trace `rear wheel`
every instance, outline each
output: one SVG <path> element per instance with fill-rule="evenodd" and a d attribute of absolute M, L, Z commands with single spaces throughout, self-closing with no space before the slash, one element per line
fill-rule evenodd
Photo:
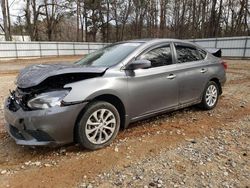
<path fill-rule="evenodd" d="M 77 128 L 76 132 L 79 144 L 84 147 L 91 150 L 99 149 L 104 147 L 110 144 L 114 139 L 116 137 L 120 127 L 120 119 L 119 114 L 116 108 L 111 104 L 106 102 L 100 101 L 99 101 L 91 104 L 90 104 L 84 112 L 77 126 Z"/>
<path fill-rule="evenodd" d="M 206 110 L 210 110 L 213 109 L 216 105 L 218 101 L 219 93 L 219 88 L 217 83 L 213 81 L 209 81 L 203 94 L 202 102 L 200 104 L 201 107 Z"/>

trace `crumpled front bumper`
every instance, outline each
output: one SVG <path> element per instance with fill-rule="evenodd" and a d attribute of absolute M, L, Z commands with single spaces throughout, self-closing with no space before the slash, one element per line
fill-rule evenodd
<path fill-rule="evenodd" d="M 10 135 L 15 140 L 17 144 L 24 145 L 33 145 L 31 146 L 40 145 L 50 145 L 52 146 L 57 145 L 61 145 L 74 142 L 74 127 L 78 116 L 80 112 L 85 106 L 88 103 L 81 103 L 68 106 L 60 107 L 55 107 L 42 110 L 24 111 L 21 107 L 16 111 L 11 110 L 9 107 L 10 103 L 10 98 L 5 101 L 4 113 L 6 124 L 6 129 Z"/>

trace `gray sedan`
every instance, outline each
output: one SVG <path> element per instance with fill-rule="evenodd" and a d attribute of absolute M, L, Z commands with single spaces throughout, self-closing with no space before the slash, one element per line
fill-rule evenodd
<path fill-rule="evenodd" d="M 127 127 L 130 123 L 174 110 L 197 104 L 204 109 L 209 110 L 215 107 L 222 92 L 222 87 L 226 80 L 225 71 L 227 67 L 226 63 L 206 50 L 192 43 L 171 39 L 155 39 L 151 40 L 137 40 L 121 42 L 109 45 L 90 54 L 73 64 L 34 65 L 21 70 L 16 81 L 17 88 L 10 92 L 10 97 L 6 100 L 4 112 L 7 130 L 17 143 L 23 145 L 60 145 L 75 142 L 86 148 L 93 150 L 108 146 L 117 135 L 119 130 Z"/>

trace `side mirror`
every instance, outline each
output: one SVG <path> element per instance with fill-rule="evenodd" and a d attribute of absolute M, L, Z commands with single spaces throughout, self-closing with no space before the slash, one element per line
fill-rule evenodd
<path fill-rule="evenodd" d="M 148 60 L 142 59 L 140 60 L 136 60 L 127 66 L 126 69 L 129 70 L 142 69 L 151 67 L 151 62 Z"/>

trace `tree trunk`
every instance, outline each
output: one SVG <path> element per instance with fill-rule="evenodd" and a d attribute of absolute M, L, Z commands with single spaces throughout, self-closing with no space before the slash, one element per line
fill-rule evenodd
<path fill-rule="evenodd" d="M 197 32 L 196 27 L 197 26 L 196 19 L 196 7 L 197 3 L 196 5 L 196 0 L 193 0 L 192 5 L 192 10 L 193 8 L 192 13 L 192 38 L 195 38 Z"/>
<path fill-rule="evenodd" d="M 84 26 L 84 20 L 83 16 L 84 16 L 81 11 L 80 17 L 81 29 L 81 42 L 83 42 L 84 38 L 83 40 Z"/>
<path fill-rule="evenodd" d="M 250 1 L 246 0 L 245 10 L 244 21 L 245 19 L 244 24 L 245 30 L 247 34 L 247 36 L 250 36 L 250 30 L 249 26 L 248 21 L 250 14 L 249 9 L 248 11 L 249 6 L 249 2 Z"/>
<path fill-rule="evenodd" d="M 161 0 L 160 3 L 160 36 L 161 38 L 164 37 L 164 33 L 166 21 L 166 16 L 165 18 L 166 12 L 166 2 L 165 0 Z"/>
<path fill-rule="evenodd" d="M 222 12 L 222 4 L 223 2 L 224 1 L 220 0 L 219 9 L 218 15 L 215 28 L 215 36 L 219 36 L 220 25 L 220 21 Z"/>
<path fill-rule="evenodd" d="M 106 42 L 109 42 L 109 18 L 110 20 L 109 16 L 110 8 L 109 0 L 107 0 L 107 21 L 106 26 L 107 24 L 106 29 Z"/>
<path fill-rule="evenodd" d="M 215 11 L 217 0 L 213 0 L 212 3 L 212 5 L 210 17 L 209 30 L 210 30 L 209 35 L 209 37 L 215 37 L 216 31 L 216 27 L 215 29 L 216 25 L 215 23 L 216 21 L 216 9 Z"/>
<path fill-rule="evenodd" d="M 77 3 L 77 9 L 76 7 L 77 11 L 76 9 L 77 17 L 76 15 L 77 23 L 77 33 L 76 40 L 78 43 L 79 39 L 79 15 L 80 9 L 79 2 L 80 4 L 79 0 L 75 0 L 77 1 L 76 5 Z"/>
<path fill-rule="evenodd" d="M 10 15 L 9 8 L 9 4 L 8 0 L 6 0 L 6 4 L 7 14 L 8 22 L 9 36 L 9 37 L 12 42 L 12 37 L 11 32 L 12 34 L 11 29 L 11 24 Z"/>
<path fill-rule="evenodd" d="M 10 41 L 11 39 L 10 35 L 10 31 L 9 27 L 10 27 L 9 23 L 9 19 L 7 18 L 9 18 L 7 10 L 7 2 L 6 4 L 7 0 L 2 0 L 1 3 L 2 12 L 3 16 L 3 23 L 4 27 L 5 39 L 6 41 Z"/>
<path fill-rule="evenodd" d="M 86 1 L 84 4 L 84 13 L 85 27 L 85 42 L 88 42 L 88 33 L 87 28 L 88 30 L 88 25 L 87 20 L 88 22 L 87 17 L 87 12 Z"/>
<path fill-rule="evenodd" d="M 32 2 L 33 18 L 32 36 L 32 40 L 36 40 L 37 41 L 39 40 L 38 35 L 37 24 L 38 18 L 40 14 L 39 9 L 37 11 L 36 0 L 33 0 Z"/>
<path fill-rule="evenodd" d="M 25 11 L 26 27 L 27 30 L 31 39 L 32 42 L 33 40 L 33 30 L 31 22 L 31 17 L 30 4 L 30 0 L 27 0 L 26 3 Z"/>
<path fill-rule="evenodd" d="M 115 21 L 115 31 L 116 41 L 120 40 L 119 39 L 119 32 L 118 21 L 118 17 L 116 7 L 115 9 L 115 19 L 114 17 Z"/>
<path fill-rule="evenodd" d="M 202 11 L 201 26 L 201 37 L 204 38 L 205 36 L 205 24 L 206 10 L 206 0 L 204 0 L 202 4 Z"/>

